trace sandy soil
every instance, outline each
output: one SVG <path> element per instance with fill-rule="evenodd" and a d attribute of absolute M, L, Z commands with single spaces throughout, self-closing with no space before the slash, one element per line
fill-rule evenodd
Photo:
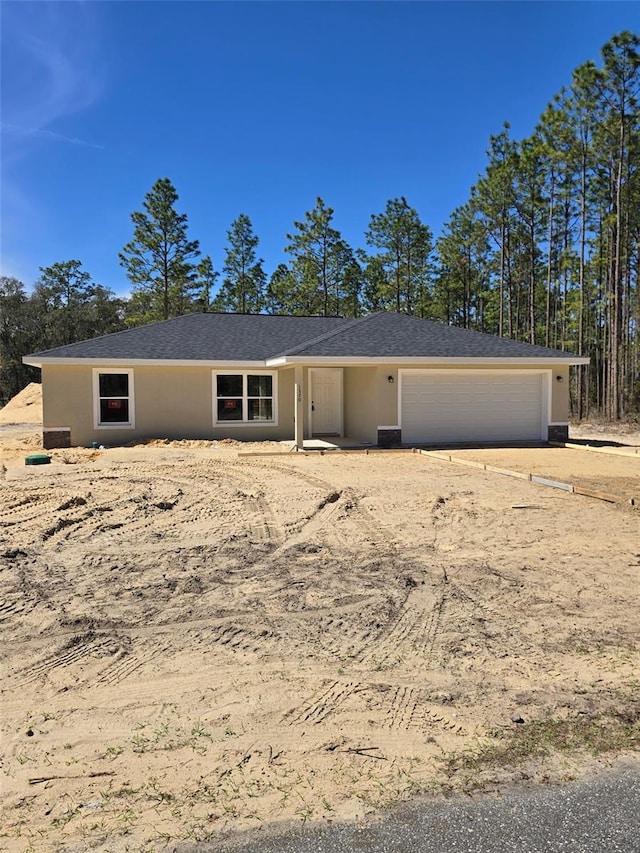
<path fill-rule="evenodd" d="M 0 424 L 36 424 L 40 425 L 42 422 L 42 400 L 41 385 L 37 383 L 31 383 L 18 394 L 4 407 L 0 408 Z"/>
<path fill-rule="evenodd" d="M 447 451 L 453 458 L 472 460 L 500 468 L 532 474 L 558 482 L 566 483 L 618 497 L 622 500 L 635 499 L 640 507 L 640 454 L 625 453 L 620 448 L 614 448 L 607 452 L 577 449 L 552 447 L 535 449 L 525 448 L 513 448 Z M 487 474 L 493 478 L 496 474 Z"/>
<path fill-rule="evenodd" d="M 21 426 L 0 430 L 4 463 L 0 483 L 0 617 L 2 621 L 2 743 L 4 804 L 0 848 L 10 851 L 157 851 L 282 821 L 358 819 L 419 792 L 457 783 L 444 775 L 442 757 L 474 748 L 494 731 L 526 721 L 617 708 L 637 691 L 640 662 L 640 515 L 634 507 L 611 505 L 415 454 L 282 454 L 276 457 L 238 457 L 248 445 L 188 442 L 98 451 L 55 451 L 49 466 L 23 466 L 24 448 L 38 448 L 38 428 Z M 552 771 L 570 777 L 580 766 L 567 759 Z M 549 778 L 551 767 L 540 764 L 534 777 Z M 528 450 L 533 465 L 543 450 Z"/>

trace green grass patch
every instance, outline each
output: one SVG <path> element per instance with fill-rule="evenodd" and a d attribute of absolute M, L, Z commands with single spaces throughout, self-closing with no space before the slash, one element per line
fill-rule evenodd
<path fill-rule="evenodd" d="M 445 769 L 450 774 L 460 770 L 466 770 L 509 767 L 521 764 L 529 760 L 556 754 L 566 754 L 584 751 L 596 756 L 606 753 L 640 750 L 640 702 L 630 707 L 591 715 L 584 715 L 563 719 L 534 720 L 492 732 L 492 739 L 474 749 L 448 754 L 443 758 Z"/>

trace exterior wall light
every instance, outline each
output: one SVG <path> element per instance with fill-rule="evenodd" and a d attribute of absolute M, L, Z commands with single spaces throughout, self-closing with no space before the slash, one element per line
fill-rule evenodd
<path fill-rule="evenodd" d="M 558 383 L 562 383 L 564 381 L 563 376 L 559 375 L 557 377 L 556 375 L 556 380 Z"/>
<path fill-rule="evenodd" d="M 390 374 L 387 378 L 388 383 L 393 384 L 394 382 L 395 381 L 393 376 L 391 375 Z"/>

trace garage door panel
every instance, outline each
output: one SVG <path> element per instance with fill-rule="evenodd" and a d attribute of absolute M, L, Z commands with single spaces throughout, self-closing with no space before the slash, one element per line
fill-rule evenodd
<path fill-rule="evenodd" d="M 401 420 L 403 443 L 442 443 L 472 441 L 540 440 L 542 427 L 542 374 L 479 374 L 403 372 L 401 387 Z"/>

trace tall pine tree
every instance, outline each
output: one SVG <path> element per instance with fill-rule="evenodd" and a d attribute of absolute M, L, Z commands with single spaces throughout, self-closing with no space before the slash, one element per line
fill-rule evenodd
<path fill-rule="evenodd" d="M 410 207 L 405 197 L 387 201 L 384 212 L 372 215 L 365 239 L 369 245 L 379 250 L 378 255 L 386 274 L 382 291 L 376 296 L 379 306 L 387 309 L 424 316 L 428 313 L 431 255 L 433 246 L 431 229 L 422 223 L 416 210 Z"/>
<path fill-rule="evenodd" d="M 286 280 L 289 290 L 288 294 L 281 293 L 280 304 L 288 313 L 333 316 L 345 313 L 345 308 L 349 306 L 353 311 L 353 278 L 346 275 L 353 272 L 355 260 L 353 252 L 341 235 L 332 225 L 334 211 L 318 196 L 314 209 L 306 213 L 304 221 L 294 221 L 296 231 L 287 235 L 288 243 L 285 250 L 292 258 Z"/>
<path fill-rule="evenodd" d="M 240 214 L 227 232 L 228 245 L 225 251 L 225 259 L 223 269 L 223 284 L 213 304 L 215 310 L 235 313 L 250 314 L 260 313 L 265 307 L 265 298 L 266 276 L 262 267 L 263 261 L 255 256 L 259 241 L 253 230 L 252 224 L 247 214 Z"/>
<path fill-rule="evenodd" d="M 134 230 L 133 239 L 124 246 L 119 256 L 120 262 L 133 286 L 134 294 L 141 291 L 146 298 L 140 300 L 141 311 L 133 317 L 133 322 L 148 322 L 177 316 L 192 310 L 196 276 L 195 260 L 200 253 L 198 241 L 189 240 L 187 234 L 187 216 L 174 210 L 178 195 L 169 178 L 162 178 L 156 182 L 143 201 L 143 210 L 131 214 Z"/>

